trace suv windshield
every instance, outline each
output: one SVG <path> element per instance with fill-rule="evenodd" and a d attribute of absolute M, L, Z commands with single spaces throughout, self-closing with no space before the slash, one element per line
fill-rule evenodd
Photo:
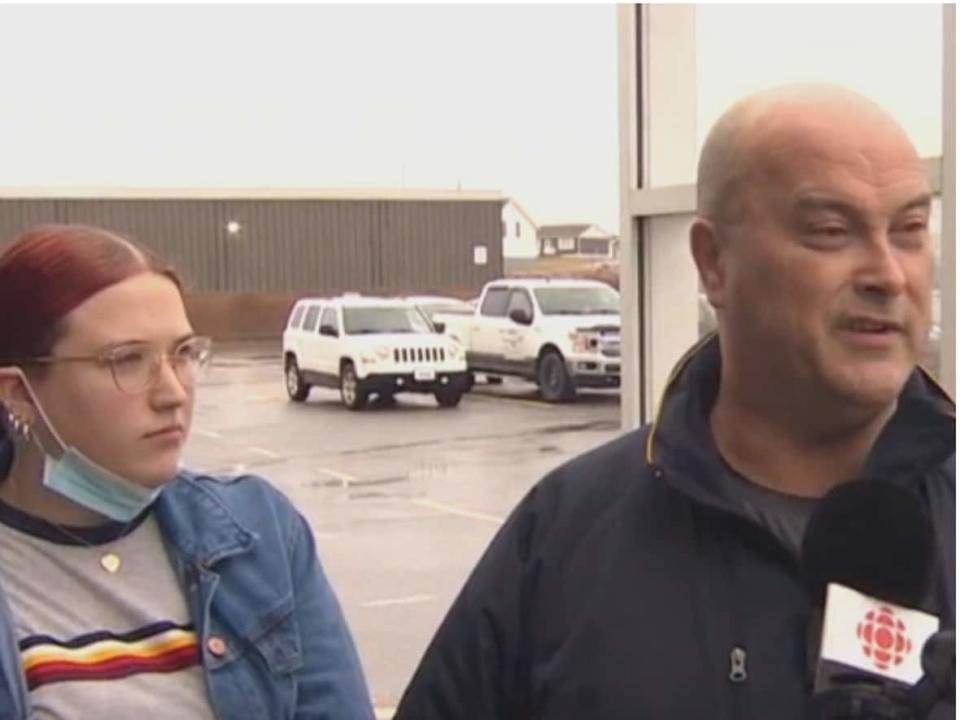
<path fill-rule="evenodd" d="M 620 297 L 618 292 L 609 286 L 598 286 L 596 287 L 552 287 L 538 288 L 533 291 L 544 315 L 569 315 L 620 314 Z"/>
<path fill-rule="evenodd" d="M 390 333 L 427 333 L 432 332 L 428 322 L 420 311 L 412 307 L 386 306 L 378 307 L 346 307 L 343 311 L 343 316 L 345 333 L 349 335 Z"/>

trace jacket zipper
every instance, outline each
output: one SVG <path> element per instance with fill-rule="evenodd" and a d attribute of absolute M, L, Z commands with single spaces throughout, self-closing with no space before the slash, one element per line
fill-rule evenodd
<path fill-rule="evenodd" d="M 730 683 L 732 718 L 739 720 L 744 717 L 744 706 L 743 687 L 748 677 L 747 670 L 747 653 L 745 648 L 736 644 L 730 651 L 730 669 L 728 677 Z"/>

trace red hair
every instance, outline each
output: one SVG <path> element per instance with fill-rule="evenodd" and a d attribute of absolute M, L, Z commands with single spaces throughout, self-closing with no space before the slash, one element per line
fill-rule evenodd
<path fill-rule="evenodd" d="M 43 225 L 26 230 L 0 253 L 0 366 L 14 364 L 23 359 L 47 355 L 64 332 L 63 319 L 69 312 L 100 291 L 143 272 L 152 272 L 166 276 L 182 290 L 180 281 L 174 270 L 150 252 L 127 238 L 103 229 L 79 225 Z"/>

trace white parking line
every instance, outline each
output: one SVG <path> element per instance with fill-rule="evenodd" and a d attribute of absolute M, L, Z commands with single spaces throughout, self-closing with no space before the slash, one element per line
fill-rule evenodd
<path fill-rule="evenodd" d="M 421 507 L 435 510 L 449 514 L 459 516 L 490 523 L 497 525 L 503 524 L 505 518 L 472 511 L 440 503 L 426 499 L 413 499 L 412 503 Z"/>
<path fill-rule="evenodd" d="M 396 707 L 387 707 L 379 706 L 375 708 L 375 720 L 392 720 L 396 712 Z"/>
<path fill-rule="evenodd" d="M 272 459 L 282 459 L 283 456 L 272 451 L 261 447 L 255 446 L 250 446 L 249 449 L 251 451 Z"/>
<path fill-rule="evenodd" d="M 317 471 L 323 474 L 338 480 L 341 482 L 341 486 L 345 488 L 357 482 L 357 478 L 348 474 L 326 468 L 317 468 Z"/>
<path fill-rule="evenodd" d="M 435 599 L 435 595 L 423 594 L 404 597 L 391 598 L 369 601 L 361 603 L 361 607 L 366 608 L 375 608 L 402 605 L 409 605 L 429 602 Z"/>
<path fill-rule="evenodd" d="M 223 435 L 217 432 L 204 430 L 195 430 L 194 432 L 198 435 L 208 438 L 213 439 L 222 439 Z"/>

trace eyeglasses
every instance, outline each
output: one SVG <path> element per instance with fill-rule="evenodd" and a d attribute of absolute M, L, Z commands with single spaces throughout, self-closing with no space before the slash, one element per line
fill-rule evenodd
<path fill-rule="evenodd" d="M 185 340 L 169 352 L 145 343 L 133 343 L 117 347 L 97 355 L 87 356 L 53 356 L 30 358 L 23 363 L 53 364 L 64 362 L 93 362 L 109 368 L 116 386 L 122 392 L 128 394 L 140 394 L 153 387 L 160 376 L 164 357 L 183 387 L 192 388 L 209 365 L 212 354 L 212 340 L 207 337 L 196 336 Z"/>

